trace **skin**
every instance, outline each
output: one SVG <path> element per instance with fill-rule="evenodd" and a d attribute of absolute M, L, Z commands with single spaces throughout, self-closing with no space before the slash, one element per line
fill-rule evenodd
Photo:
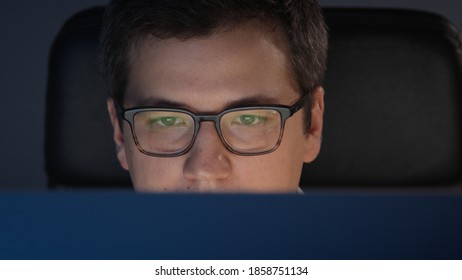
<path fill-rule="evenodd" d="M 286 41 L 282 33 L 277 30 L 269 31 L 254 23 L 249 23 L 225 32 L 216 33 L 208 37 L 184 40 L 147 38 L 133 46 L 130 53 L 129 64 L 130 68 L 129 81 L 123 106 L 127 108 L 154 105 L 160 101 L 164 104 L 172 104 L 176 107 L 188 109 L 197 113 L 217 113 L 236 104 L 255 105 L 276 104 L 293 105 L 300 96 L 297 85 L 289 71 Z M 324 90 L 320 87 L 313 91 L 312 121 L 310 129 L 305 131 L 303 109 L 286 121 L 283 138 L 278 149 L 272 153 L 256 156 L 240 156 L 232 153 L 225 148 L 212 122 L 203 122 L 192 149 L 186 155 L 170 158 L 153 157 L 140 153 L 134 142 L 128 122 L 123 121 L 123 130 L 120 129 L 112 100 L 108 99 L 108 108 L 113 126 L 118 158 L 122 167 L 130 172 L 135 189 L 144 192 L 219 192 L 284 193 L 297 192 L 303 162 L 312 162 L 320 151 L 322 124 L 322 117 L 324 109 Z"/>

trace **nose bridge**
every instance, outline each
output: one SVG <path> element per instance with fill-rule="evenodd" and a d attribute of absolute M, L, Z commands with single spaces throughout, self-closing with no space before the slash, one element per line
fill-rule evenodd
<path fill-rule="evenodd" d="M 197 116 L 199 120 L 199 122 L 214 122 L 216 124 L 219 120 L 219 116 L 217 115 L 199 115 L 201 116 Z"/>
<path fill-rule="evenodd" d="M 216 131 L 217 132 L 221 139 L 221 134 L 220 127 L 219 123 L 220 117 L 219 115 L 201 115 L 196 117 L 198 117 L 198 124 L 199 130 L 198 134 L 200 132 L 201 124 L 204 122 L 211 122 L 214 124 Z"/>
<path fill-rule="evenodd" d="M 199 125 L 195 141 L 192 148 L 194 149 L 195 145 L 201 149 L 208 150 L 203 148 L 220 148 L 227 149 L 227 148 L 221 137 L 219 129 L 219 125 L 217 125 L 218 119 L 213 116 L 205 116 L 199 120 Z M 205 144 L 205 147 L 199 147 Z"/>
<path fill-rule="evenodd" d="M 194 144 L 185 163 L 184 170 L 184 176 L 190 180 L 197 181 L 218 181 L 227 178 L 230 174 L 231 168 L 228 156 L 228 152 L 220 137 L 213 124 L 209 123 L 210 124 L 203 124 L 200 128 Z M 216 118 L 207 117 L 201 118 L 201 122 L 215 122 Z"/>
<path fill-rule="evenodd" d="M 196 137 L 197 138 L 201 132 L 202 128 L 201 129 L 203 121 L 204 122 L 206 123 L 209 122 L 213 123 L 213 125 L 215 128 L 215 132 L 222 142 L 222 144 L 226 147 L 225 143 L 223 143 L 222 134 L 221 135 L 219 120 L 220 122 L 220 116 L 218 115 L 199 115 L 198 117 L 197 115 L 198 121 L 197 120 L 198 128 L 198 129 Z"/>

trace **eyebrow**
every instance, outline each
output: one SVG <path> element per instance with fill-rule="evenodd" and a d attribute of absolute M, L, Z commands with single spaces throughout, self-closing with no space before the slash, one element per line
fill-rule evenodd
<path fill-rule="evenodd" d="M 194 112 L 198 113 L 197 110 L 184 103 L 163 98 L 151 97 L 140 97 L 138 98 L 133 98 L 133 104 L 137 107 L 149 107 L 170 108 L 185 109 Z M 247 97 L 237 100 L 225 103 L 221 111 L 229 109 L 241 107 L 260 106 L 264 106 L 279 105 L 277 99 L 260 94 L 255 96 Z M 211 114 L 212 112 L 206 112 Z M 204 113 L 203 111 L 199 113 Z M 214 114 L 218 112 L 213 112 Z"/>

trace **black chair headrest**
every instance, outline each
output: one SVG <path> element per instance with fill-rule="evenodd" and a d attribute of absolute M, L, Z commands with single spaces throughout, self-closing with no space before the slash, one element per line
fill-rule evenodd
<path fill-rule="evenodd" d="M 422 12 L 397 10 L 341 9 L 327 9 L 326 14 L 330 32 L 330 45 L 326 83 L 326 106 L 323 144 L 320 155 L 314 163 L 305 166 L 300 185 L 421 185 L 449 183 L 460 180 L 462 163 L 461 144 L 461 91 L 462 87 L 461 54 L 462 41 L 460 32 L 442 17 Z"/>

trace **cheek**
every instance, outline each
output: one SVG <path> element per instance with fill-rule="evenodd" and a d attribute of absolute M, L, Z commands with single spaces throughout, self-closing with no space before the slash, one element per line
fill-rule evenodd
<path fill-rule="evenodd" d="M 242 162 L 242 164 L 236 164 L 235 173 L 234 175 L 241 178 L 239 186 L 242 187 L 242 191 L 259 192 L 271 193 L 276 192 L 295 192 L 299 182 L 299 174 L 298 176 L 293 173 L 293 168 L 290 167 L 290 163 L 283 160 L 283 158 L 274 153 L 262 156 L 257 156 Z"/>
<path fill-rule="evenodd" d="M 130 163 L 130 173 L 135 190 L 150 191 L 173 191 L 179 187 L 183 186 L 182 173 L 182 161 L 178 158 L 172 158 L 172 159 L 153 157 L 147 156 L 138 152 L 138 154 L 134 154 Z"/>
<path fill-rule="evenodd" d="M 181 185 L 182 165 L 182 157 L 174 158 L 162 158 L 149 156 L 144 154 L 139 151 L 131 135 L 125 137 L 126 142 L 125 143 L 126 156 L 128 164 L 129 170 L 133 185 L 137 191 L 168 191 Z"/>
<path fill-rule="evenodd" d="M 304 114 L 303 112 L 299 112 L 286 122 L 284 133 L 283 137 L 281 142 L 280 149 L 284 151 L 284 155 L 286 155 L 290 158 L 292 162 L 303 162 L 303 157 L 304 153 L 307 148 L 307 136 L 305 133 L 305 124 L 303 118 Z"/>
<path fill-rule="evenodd" d="M 235 177 L 242 178 L 244 186 L 258 186 L 264 188 L 269 191 L 283 191 L 283 188 L 290 188 L 298 186 L 300 176 L 303 163 L 303 158 L 299 149 L 287 141 L 281 144 L 278 149 L 270 154 L 252 157 L 241 157 L 238 161 L 234 161 L 233 168 Z"/>
<path fill-rule="evenodd" d="M 282 140 L 278 149 L 269 156 L 273 157 L 270 161 L 274 163 L 273 170 L 275 166 L 278 169 L 272 172 L 283 171 L 281 176 L 288 177 L 288 180 L 294 180 L 298 182 L 303 164 L 304 154 L 307 147 L 305 139 L 306 139 L 303 128 L 302 120 L 294 119 L 294 122 L 287 122 Z"/>

